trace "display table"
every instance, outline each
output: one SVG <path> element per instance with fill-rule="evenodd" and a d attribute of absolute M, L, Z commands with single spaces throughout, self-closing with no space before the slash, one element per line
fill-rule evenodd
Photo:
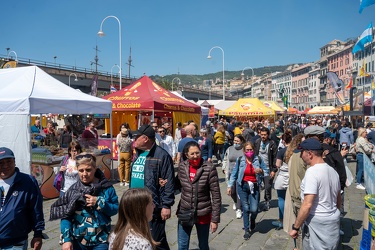
<path fill-rule="evenodd" d="M 44 199 L 51 199 L 59 197 L 60 192 L 53 186 L 53 183 L 56 175 L 55 172 L 59 172 L 60 162 L 51 164 L 39 163 L 32 163 L 31 168 L 31 173 L 37 181 L 42 195 Z M 96 165 L 104 174 L 105 178 L 111 179 L 111 165 L 112 159 L 110 154 L 96 155 Z"/>

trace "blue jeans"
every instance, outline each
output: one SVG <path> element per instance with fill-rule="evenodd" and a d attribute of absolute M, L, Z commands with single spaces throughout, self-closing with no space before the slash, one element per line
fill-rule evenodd
<path fill-rule="evenodd" d="M 73 249 L 76 250 L 104 250 L 108 250 L 109 246 L 109 244 L 107 243 L 101 243 L 97 245 L 93 246 L 85 246 L 81 244 L 81 243 L 76 240 L 75 240 L 71 243 L 73 243 Z"/>
<path fill-rule="evenodd" d="M 199 249 L 202 250 L 209 250 L 208 239 L 209 238 L 209 234 L 210 224 L 197 224 L 196 222 L 195 226 L 197 231 L 197 235 L 199 244 Z M 193 227 L 184 227 L 180 224 L 178 224 L 178 249 L 181 250 L 188 250 L 189 248 L 190 238 L 191 232 Z"/>
<path fill-rule="evenodd" d="M 28 244 L 28 240 L 24 240 L 24 241 L 19 242 L 15 245 L 11 246 L 7 246 L 2 248 L 0 248 L 0 250 L 27 250 Z"/>
<path fill-rule="evenodd" d="M 243 214 L 243 219 L 244 227 L 245 231 L 248 231 L 250 227 L 249 218 L 251 212 L 251 221 L 255 221 L 256 218 L 258 213 L 258 208 L 260 196 L 259 188 L 258 184 L 254 183 L 254 189 L 253 194 L 251 194 L 248 183 L 247 182 L 243 182 L 242 186 L 237 183 L 237 192 L 240 198 Z"/>
<path fill-rule="evenodd" d="M 282 221 L 283 221 L 284 211 L 285 200 L 286 190 L 275 190 L 277 191 L 278 199 L 279 215 L 279 220 Z"/>
<path fill-rule="evenodd" d="M 357 167 L 358 169 L 356 177 L 356 181 L 359 185 L 362 182 L 364 167 L 363 154 L 362 153 L 358 153 L 356 156 L 357 162 Z"/>

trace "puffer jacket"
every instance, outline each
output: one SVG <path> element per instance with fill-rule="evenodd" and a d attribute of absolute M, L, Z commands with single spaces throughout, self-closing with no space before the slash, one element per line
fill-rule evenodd
<path fill-rule="evenodd" d="M 198 182 L 198 193 L 197 191 L 198 199 L 197 216 L 203 216 L 212 213 L 211 222 L 220 223 L 221 200 L 221 196 L 219 184 L 218 175 L 216 168 L 212 163 L 204 161 L 200 167 L 198 168 L 195 176 L 193 182 L 190 181 L 190 166 L 188 160 L 181 162 L 178 171 L 178 178 L 181 184 L 181 197 L 180 202 L 178 206 L 177 213 L 178 215 L 179 210 L 188 210 L 194 208 L 194 203 L 196 182 Z"/>

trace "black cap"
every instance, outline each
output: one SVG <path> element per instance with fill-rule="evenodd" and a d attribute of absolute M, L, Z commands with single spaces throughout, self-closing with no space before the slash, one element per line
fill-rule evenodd
<path fill-rule="evenodd" d="M 294 151 L 295 153 L 300 152 L 303 150 L 323 150 L 321 143 L 316 139 L 312 138 L 309 138 L 300 143 L 298 147 Z"/>
<path fill-rule="evenodd" d="M 155 138 L 155 131 L 152 127 L 151 125 L 143 125 L 134 133 L 134 137 L 140 136 L 141 135 L 145 135 L 150 138 Z"/>

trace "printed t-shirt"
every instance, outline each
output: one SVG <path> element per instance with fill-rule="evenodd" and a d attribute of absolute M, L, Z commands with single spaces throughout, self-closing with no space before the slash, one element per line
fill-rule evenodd
<path fill-rule="evenodd" d="M 132 166 L 130 186 L 130 188 L 144 188 L 144 170 L 146 158 L 149 153 L 149 151 L 145 151 L 141 153 Z"/>

